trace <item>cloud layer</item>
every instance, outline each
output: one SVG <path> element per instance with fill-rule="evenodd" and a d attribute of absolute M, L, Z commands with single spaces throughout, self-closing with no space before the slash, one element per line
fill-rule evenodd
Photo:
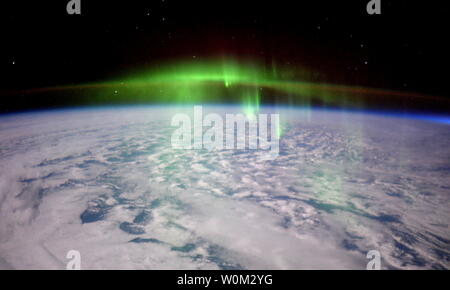
<path fill-rule="evenodd" d="M 209 152 L 205 150 L 174 150 L 170 144 L 171 132 L 170 119 L 175 113 L 192 108 L 157 107 L 87 110 L 33 113 L 0 117 L 0 268 L 39 269 L 65 269 L 67 251 L 74 249 L 81 252 L 81 268 L 87 269 L 364 269 L 368 260 L 364 257 L 370 249 L 381 252 L 383 268 L 450 268 L 449 204 L 450 178 L 450 134 L 446 125 L 414 120 L 364 114 L 323 111 L 279 110 L 284 128 L 280 146 L 280 156 L 273 161 L 262 161 L 255 150 L 226 150 Z M 222 113 L 233 108 L 211 107 L 210 111 Z"/>

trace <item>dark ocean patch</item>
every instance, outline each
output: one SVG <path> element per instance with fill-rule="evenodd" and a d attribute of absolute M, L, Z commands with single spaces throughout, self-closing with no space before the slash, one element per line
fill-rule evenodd
<path fill-rule="evenodd" d="M 171 250 L 175 251 L 184 252 L 186 253 L 191 251 L 195 249 L 196 247 L 196 245 L 191 243 L 188 243 L 183 246 L 177 247 L 175 246 L 171 247 Z"/>
<path fill-rule="evenodd" d="M 144 210 L 143 210 L 134 218 L 133 223 L 138 224 L 146 224 L 152 220 L 152 216 L 150 211 Z"/>
<path fill-rule="evenodd" d="M 339 210 L 353 213 L 359 215 L 363 215 L 365 214 L 355 208 L 354 204 L 353 204 L 349 202 L 347 206 L 325 203 L 314 199 L 311 199 L 307 200 L 302 200 L 306 203 L 312 206 L 317 209 L 324 211 L 328 213 L 333 213 L 336 211 L 334 210 Z"/>
<path fill-rule="evenodd" d="M 448 270 L 448 268 L 446 268 L 443 266 L 437 263 L 435 263 L 431 265 L 431 268 L 434 270 Z"/>
<path fill-rule="evenodd" d="M 145 232 L 145 231 L 142 226 L 127 222 L 122 222 L 119 227 L 121 230 L 129 234 L 136 235 L 144 234 Z"/>
<path fill-rule="evenodd" d="M 381 222 L 392 223 L 400 223 L 400 217 L 396 215 L 381 214 L 377 216 L 371 216 L 371 218 L 377 220 Z"/>
<path fill-rule="evenodd" d="M 285 195 L 274 195 L 273 194 L 272 199 L 279 200 L 289 200 L 302 201 L 302 200 L 298 198 Z"/>
<path fill-rule="evenodd" d="M 358 199 L 365 200 L 372 200 L 373 198 L 365 196 L 361 194 L 355 193 L 351 194 L 350 195 L 350 196 Z"/>
<path fill-rule="evenodd" d="M 30 183 L 39 180 L 43 180 L 59 175 L 54 172 L 50 172 L 50 173 L 41 177 L 33 178 L 29 178 L 19 179 L 19 182 L 24 183 Z"/>
<path fill-rule="evenodd" d="M 445 251 L 440 249 L 433 249 L 434 252 L 438 257 L 440 261 L 446 261 L 447 263 L 450 262 L 450 252 Z"/>
<path fill-rule="evenodd" d="M 438 235 L 434 234 L 430 232 L 427 232 L 427 234 L 433 237 L 442 243 L 447 244 L 445 245 L 450 245 L 450 240 L 444 238 Z"/>
<path fill-rule="evenodd" d="M 352 241 L 347 239 L 344 239 L 341 244 L 344 249 L 352 251 L 357 250 L 359 250 L 358 246 Z"/>
<path fill-rule="evenodd" d="M 448 224 L 438 223 L 439 224 L 430 223 L 431 227 L 432 226 L 443 228 L 448 228 Z"/>
<path fill-rule="evenodd" d="M 288 186 L 287 188 L 288 192 L 293 193 L 299 193 L 300 191 L 296 188 L 293 186 Z"/>
<path fill-rule="evenodd" d="M 421 191 L 420 190 L 419 195 L 426 196 L 434 196 L 434 194 L 428 191 Z"/>
<path fill-rule="evenodd" d="M 80 217 L 82 224 L 96 222 L 104 219 L 104 218 L 108 212 L 110 210 L 111 206 L 107 205 L 105 200 L 106 199 L 101 197 L 89 202 L 89 204 L 87 208 L 80 216 Z"/>
<path fill-rule="evenodd" d="M 90 160 L 86 160 L 76 166 L 79 166 L 77 167 L 83 169 L 87 168 L 91 165 L 95 165 L 108 166 L 107 164 L 97 160 L 89 159 Z"/>
<path fill-rule="evenodd" d="M 49 160 L 47 159 L 44 160 L 35 166 L 40 167 L 51 165 L 55 165 L 58 164 L 62 162 L 73 160 L 81 157 L 85 157 L 91 155 L 91 152 L 89 151 L 86 152 L 81 154 L 77 154 L 69 155 L 64 157 L 52 159 Z"/>
<path fill-rule="evenodd" d="M 426 266 L 427 264 L 426 260 L 423 258 L 413 249 L 400 242 L 394 240 L 394 244 L 396 249 L 396 253 L 394 255 L 395 257 L 400 259 L 402 261 L 402 266 L 406 266 L 411 265 L 415 266 L 422 267 Z"/>
<path fill-rule="evenodd" d="M 404 195 L 402 193 L 389 191 L 387 192 L 385 192 L 385 194 L 392 197 L 403 198 Z"/>
<path fill-rule="evenodd" d="M 411 245 L 417 242 L 417 238 L 413 235 L 404 231 L 403 231 L 396 229 L 391 229 L 394 235 L 400 238 L 401 241 Z"/>
<path fill-rule="evenodd" d="M 291 217 L 285 216 L 284 216 L 281 221 L 280 223 L 281 227 L 286 228 L 284 229 L 288 229 L 290 226 L 292 222 L 292 221 Z"/>
<path fill-rule="evenodd" d="M 60 185 L 60 188 L 72 188 L 78 185 L 84 185 L 86 181 L 81 179 L 68 179 L 68 180 L 64 182 L 64 183 Z"/>
<path fill-rule="evenodd" d="M 308 204 L 319 210 L 324 211 L 328 213 L 333 213 L 337 210 L 348 212 L 353 214 L 371 219 L 377 220 L 381 222 L 400 222 L 400 218 L 398 216 L 383 214 L 377 215 L 379 216 L 374 215 L 364 212 L 356 207 L 353 203 L 347 201 L 347 206 L 331 204 L 322 202 L 314 199 L 302 200 Z"/>
<path fill-rule="evenodd" d="M 135 243 L 150 243 L 161 244 L 165 244 L 165 243 L 157 239 L 151 238 L 142 238 L 138 237 L 131 240 L 128 242 Z"/>
<path fill-rule="evenodd" d="M 116 157 L 108 157 L 106 160 L 109 162 L 115 163 L 113 162 L 118 162 L 122 161 L 122 160 Z"/>
<path fill-rule="evenodd" d="M 156 199 L 152 201 L 150 205 L 150 208 L 154 209 L 155 208 L 159 207 L 162 203 L 163 202 L 159 199 Z"/>

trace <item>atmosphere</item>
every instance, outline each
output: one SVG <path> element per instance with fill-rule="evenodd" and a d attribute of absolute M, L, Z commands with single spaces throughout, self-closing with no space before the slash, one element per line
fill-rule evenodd
<path fill-rule="evenodd" d="M 167 0 L 128 4 L 105 1 L 84 1 L 79 15 L 66 13 L 67 3 L 51 4 L 41 1 L 24 6 L 13 1 L 5 4 L 8 15 L 2 18 L 3 51 L 1 55 L 3 81 L 0 91 L 4 97 L 0 109 L 5 112 L 27 109 L 94 105 L 171 103 L 203 101 L 210 102 L 241 102 L 243 98 L 259 99 L 264 103 L 274 103 L 344 107 L 356 107 L 403 110 L 447 111 L 450 107 L 445 76 L 437 67 L 446 67 L 448 46 L 442 37 L 445 33 L 444 10 L 402 1 L 384 1 L 385 14 L 369 15 L 364 1 L 325 1 L 303 2 L 299 5 L 283 0 L 276 3 L 248 1 L 173 1 Z M 427 21 L 416 21 L 427 16 Z"/>

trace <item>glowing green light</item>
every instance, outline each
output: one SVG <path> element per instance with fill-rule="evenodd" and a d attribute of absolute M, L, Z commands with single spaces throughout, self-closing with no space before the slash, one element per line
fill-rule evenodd
<path fill-rule="evenodd" d="M 260 96 L 259 92 L 257 88 L 254 88 L 250 91 L 247 90 L 243 95 L 242 98 L 242 109 L 244 113 L 247 117 L 249 119 L 253 119 L 258 112 L 259 111 L 260 103 Z"/>
<path fill-rule="evenodd" d="M 250 115 L 258 112 L 261 103 L 270 103 L 308 107 L 317 102 L 321 104 L 343 107 L 362 107 L 366 99 L 387 98 L 391 99 L 406 97 L 429 98 L 431 97 L 412 93 L 311 82 L 318 74 L 296 67 L 287 68 L 279 65 L 273 60 L 268 70 L 266 65 L 252 61 L 244 61 L 231 58 L 217 58 L 201 60 L 179 61 L 156 65 L 152 68 L 133 72 L 129 72 L 113 81 L 36 89 L 26 91 L 27 93 L 66 90 L 75 95 L 77 100 L 88 104 L 123 103 L 173 103 L 177 104 L 222 103 L 226 102 L 241 104 L 245 114 Z M 270 98 L 265 93 L 270 92 Z"/>

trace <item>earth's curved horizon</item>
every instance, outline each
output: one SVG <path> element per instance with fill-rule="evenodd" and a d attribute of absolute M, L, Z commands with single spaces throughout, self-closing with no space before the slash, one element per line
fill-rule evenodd
<path fill-rule="evenodd" d="M 380 251 L 382 269 L 450 269 L 450 133 L 448 116 L 353 111 L 262 107 L 262 111 L 276 111 L 284 122 L 279 157 L 270 161 L 258 160 L 258 150 L 176 150 L 170 146 L 170 137 L 174 129 L 170 123 L 171 116 L 180 111 L 191 111 L 192 107 L 161 106 L 135 107 L 118 107 L 27 112 L 0 116 L 0 269 L 66 269 L 67 251 L 76 250 L 81 253 L 81 268 L 86 269 L 365 269 L 368 261 L 365 254 L 371 250 Z M 210 105 L 204 109 L 221 114 L 239 109 L 232 106 Z"/>

